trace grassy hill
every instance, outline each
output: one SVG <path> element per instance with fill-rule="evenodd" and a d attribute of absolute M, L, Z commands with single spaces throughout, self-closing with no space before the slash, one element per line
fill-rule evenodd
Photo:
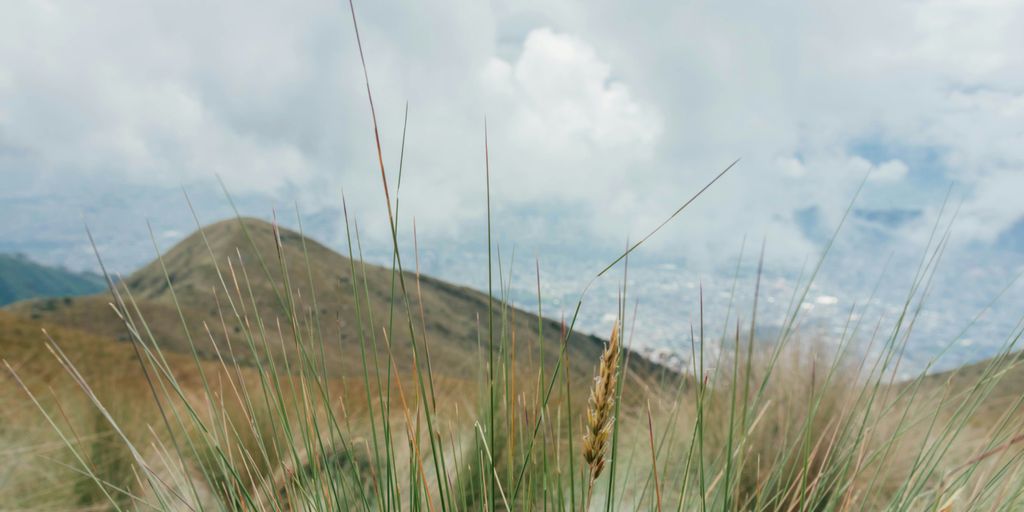
<path fill-rule="evenodd" d="M 302 416 L 292 407 L 308 399 L 316 415 L 344 417 L 347 434 L 364 440 L 373 436 L 375 428 L 400 429 L 409 424 L 408 406 L 420 410 L 426 394 L 431 395 L 431 413 L 470 453 L 479 454 L 473 424 L 488 422 L 489 307 L 493 313 L 495 388 L 501 422 L 524 438 L 504 436 L 493 456 L 517 453 L 544 403 L 563 414 L 581 417 L 605 341 L 575 332 L 563 339 L 563 325 L 508 306 L 496 299 L 490 306 L 486 294 L 407 271 L 403 276 L 407 293 L 391 269 L 352 260 L 294 232 L 251 218 L 208 225 L 121 282 L 116 299 L 105 293 L 82 297 L 33 299 L 10 305 L 1 319 L 18 328 L 0 337 L 0 354 L 21 373 L 46 376 L 28 387 L 47 396 L 50 379 L 66 370 L 46 348 L 40 330 L 47 329 L 88 380 L 106 382 L 120 374 L 119 385 L 103 387 L 101 402 L 135 409 L 118 419 L 134 426 L 130 438 L 136 443 L 171 443 L 173 434 L 162 434 L 159 403 L 204 411 L 191 421 L 202 423 L 213 403 L 225 408 L 238 423 L 278 423 Z M 622 416 L 639 417 L 646 399 L 667 400 L 681 377 L 626 350 L 629 362 L 623 371 Z M 255 436 L 268 457 L 246 470 L 280 486 L 275 472 L 283 459 L 301 467 L 309 457 L 268 449 L 260 427 L 247 434 L 222 435 L 214 445 L 251 445 Z M 280 382 L 303 386 L 315 380 L 324 396 L 301 399 Z M 569 449 L 568 438 L 536 432 L 539 447 Z M 56 409 L 90 410 L 85 393 L 68 392 L 72 405 L 64 404 Z M 405 480 L 415 466 L 406 461 L 383 471 L 395 486 L 395 473 Z M 481 499 L 468 481 L 455 486 L 466 503 Z M 71 420 L 72 431 L 111 430 L 92 414 L 91 428 Z M 109 479 L 123 480 L 122 468 L 140 464 L 129 457 L 116 464 Z M 59 437 L 41 435 L 32 445 L 59 446 Z M 101 503 L 106 496 L 93 490 L 82 495 L 87 502 Z M 369 466 L 377 457 L 341 450 Z M 299 429 L 292 435 L 317 440 L 322 434 Z M 257 403 L 268 395 L 286 405 L 279 407 Z M 16 402 L 24 394 L 11 387 L 5 399 Z M 166 432 L 190 432 L 197 426 L 174 426 Z M 203 470 L 194 455 L 186 473 Z M 470 473 L 479 479 L 480 465 L 467 462 Z M 217 495 L 219 490 L 206 487 L 192 494 Z M 268 437 L 286 445 L 279 432 Z"/>
<path fill-rule="evenodd" d="M 23 255 L 0 254 L 0 306 L 21 300 L 40 297 L 54 297 L 84 295 L 99 292 L 107 287 L 101 276 L 89 273 L 78 273 L 59 268 L 49 267 L 33 262 Z"/>
<path fill-rule="evenodd" d="M 4 368 L 0 393 L 0 451 L 20 461 L 0 469 L 0 502 L 5 510 L 112 510 L 133 502 L 124 491 L 138 485 L 138 463 L 125 439 L 142 451 L 142 460 L 162 479 L 180 478 L 182 473 L 195 480 L 194 486 L 179 483 L 178 496 L 195 492 L 203 503 L 218 492 L 202 482 L 203 464 L 216 453 L 213 446 L 198 437 L 197 424 L 217 425 L 217 414 L 238 426 L 238 433 L 217 438 L 217 445 L 241 453 L 265 442 L 285 446 L 296 439 L 270 426 L 278 412 L 260 403 L 247 410 L 242 397 L 256 397 L 260 392 L 261 374 L 253 368 L 230 366 L 169 351 L 160 355 L 160 366 L 135 352 L 132 345 L 103 335 L 58 325 L 0 310 L 0 358 L 11 369 Z M 352 421 L 365 421 L 366 407 L 356 399 L 366 393 L 361 380 L 336 378 L 323 383 L 331 395 L 349 401 L 345 413 Z M 270 479 L 289 454 L 274 451 L 247 470 L 253 479 L 262 475 Z M 164 448 L 175 442 L 191 444 L 180 468 L 169 462 Z M 438 392 L 455 397 L 467 384 L 463 381 L 438 378 Z M 88 386 L 86 392 L 50 349 L 55 346 Z M 160 385 L 151 386 L 157 372 L 166 370 L 169 374 L 163 385 L 173 382 L 174 390 L 164 393 Z M 290 375 L 276 375 L 279 386 L 300 385 Z M 445 401 L 446 409 L 469 406 L 468 400 L 452 399 Z M 191 407 L 197 415 L 196 424 L 189 421 L 183 408 Z M 109 421 L 89 397 L 94 397 L 110 416 Z M 166 423 L 163 419 L 169 409 L 177 409 Z M 292 419 L 297 413 L 290 409 L 283 413 Z M 156 502 L 156 497 L 142 493 L 147 501 Z M 246 432 L 249 421 L 260 425 Z M 96 479 L 103 480 L 106 490 L 97 485 Z M 83 462 L 92 475 L 81 470 Z"/>
<path fill-rule="evenodd" d="M 217 349 L 242 342 L 242 324 L 260 319 L 267 324 L 260 334 L 276 354 L 295 350 L 287 344 L 293 328 L 313 329 L 303 334 L 323 341 L 328 371 L 333 377 L 362 375 L 362 361 L 357 356 L 359 334 L 382 345 L 386 330 L 399 372 L 409 372 L 413 361 L 412 338 L 409 332 L 410 314 L 416 335 L 428 351 L 434 374 L 474 380 L 481 369 L 472 356 L 485 349 L 489 334 L 487 294 L 407 271 L 404 275 L 410 296 L 409 310 L 400 298 L 400 283 L 393 279 L 391 269 L 351 260 L 316 242 L 287 229 L 280 229 L 280 249 L 271 223 L 249 218 L 219 222 L 189 236 L 158 259 L 127 277 L 123 288 L 164 350 L 190 354 L 193 345 L 201 357 L 213 357 Z M 114 339 L 128 340 L 128 332 L 109 306 L 109 293 L 71 299 L 38 299 L 14 305 L 9 309 L 48 324 L 68 326 Z M 495 302 L 495 336 L 516 343 L 515 353 L 508 354 L 526 372 L 539 368 L 541 358 L 549 369 L 557 363 L 561 324 Z M 574 333 L 567 344 L 574 379 L 589 383 L 604 342 L 600 338 Z M 637 356 L 631 377 L 649 383 L 665 370 Z M 293 312 L 295 326 L 289 324 L 289 312 Z M 188 334 L 182 326 L 182 316 L 187 320 Z"/>
<path fill-rule="evenodd" d="M 0 357 L 10 366 L 0 391 L 0 450 L 26 459 L 1 475 L 0 501 L 34 509 L 416 510 L 543 509 L 756 510 L 1014 510 L 1024 504 L 1024 436 L 1019 429 L 1024 373 L 1017 356 L 1001 357 L 947 373 L 896 382 L 902 346 L 893 342 L 879 360 L 852 360 L 843 346 L 855 340 L 822 340 L 788 330 L 777 345 L 755 340 L 738 326 L 733 336 L 708 341 L 724 349 L 701 355 L 692 375 L 678 375 L 639 357 L 618 344 L 574 333 L 564 337 L 562 324 L 508 306 L 481 293 L 409 272 L 402 274 L 340 255 L 307 238 L 256 219 L 219 222 L 194 234 L 119 284 L 117 294 L 23 301 L 0 310 Z"/>

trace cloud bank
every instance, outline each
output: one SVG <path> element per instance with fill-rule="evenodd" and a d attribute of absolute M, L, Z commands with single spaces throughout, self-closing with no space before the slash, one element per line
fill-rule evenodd
<path fill-rule="evenodd" d="M 741 236 L 768 237 L 780 261 L 797 261 L 817 247 L 795 212 L 815 210 L 823 226 L 834 226 L 867 174 L 860 206 L 870 210 L 916 210 L 922 214 L 887 228 L 912 241 L 932 223 L 950 183 L 963 202 L 957 240 L 965 245 L 994 243 L 1024 215 L 1024 53 L 1024 8 L 1017 2 L 880 1 L 831 3 L 777 2 L 736 7 L 726 4 L 566 2 L 555 8 L 544 3 L 443 1 L 427 6 L 414 2 L 356 2 L 392 181 L 397 175 L 405 102 L 410 112 L 403 166 L 403 209 L 424 236 L 440 240 L 476 236 L 484 209 L 483 126 L 487 116 L 495 207 L 513 218 L 511 238 L 579 236 L 598 245 L 620 245 L 626 236 L 639 237 L 737 156 L 741 166 L 652 244 L 651 250 L 684 254 L 693 261 L 715 262 L 734 251 Z M 307 211 L 338 206 L 342 189 L 371 232 L 384 226 L 383 204 L 361 69 L 346 5 L 336 2 L 98 2 L 8 2 L 0 19 L 0 178 L 13 186 L 0 193 L 5 208 L 60 192 L 87 191 L 95 196 L 126 188 L 214 187 L 219 175 L 236 195 L 300 201 Z"/>

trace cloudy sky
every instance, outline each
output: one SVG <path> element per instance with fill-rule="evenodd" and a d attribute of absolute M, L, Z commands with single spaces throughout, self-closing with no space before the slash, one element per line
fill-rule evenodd
<path fill-rule="evenodd" d="M 882 259 L 875 244 L 897 242 L 920 250 L 950 186 L 952 202 L 960 206 L 953 245 L 977 253 L 1024 249 L 1024 6 L 1018 1 L 901 0 L 841 2 L 438 1 L 434 2 L 355 2 L 390 172 L 396 180 L 405 105 L 409 108 L 401 207 L 409 224 L 415 217 L 420 235 L 437 243 L 480 238 L 484 207 L 484 117 L 489 127 L 493 201 L 504 236 L 528 247 L 570 240 L 577 251 L 615 247 L 640 236 L 737 157 L 741 164 L 646 248 L 651 254 L 680 255 L 695 266 L 734 260 L 742 236 L 770 241 L 769 257 L 778 267 L 797 266 L 820 248 L 866 176 L 868 181 L 856 205 L 863 261 Z M 226 212 L 215 176 L 256 215 L 297 202 L 305 213 L 335 216 L 343 189 L 368 233 L 384 236 L 386 221 L 369 112 L 348 5 L 341 1 L 73 1 L 11 0 L 0 8 L 0 206 L 8 217 L 3 249 L 39 250 L 41 258 L 75 264 L 83 213 L 103 234 L 142 229 L 146 217 L 170 227 L 186 215 L 179 187 L 194 193 L 207 222 Z M 127 268 L 150 257 L 132 252 L 119 261 Z"/>

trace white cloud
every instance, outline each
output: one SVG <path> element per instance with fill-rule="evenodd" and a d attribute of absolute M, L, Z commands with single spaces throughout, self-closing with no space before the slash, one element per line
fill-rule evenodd
<path fill-rule="evenodd" d="M 649 155 L 660 133 L 661 121 L 651 107 L 637 102 L 625 84 L 610 80 L 610 67 L 598 57 L 589 45 L 575 37 L 556 33 L 546 27 L 531 31 L 526 37 L 521 54 L 513 64 L 496 57 L 488 65 L 484 73 L 485 84 L 495 95 L 494 99 L 511 107 L 511 119 L 502 120 L 514 124 L 517 135 L 527 140 L 530 144 L 549 151 L 626 151 L 639 155 Z"/>
<path fill-rule="evenodd" d="M 33 171 L 68 177 L 107 177 L 160 186 L 205 181 L 217 173 L 236 183 L 240 192 L 272 190 L 286 183 L 306 184 L 315 170 L 294 139 L 260 133 L 258 122 L 272 122 L 278 113 L 266 112 L 267 105 L 280 102 L 280 95 L 310 77 L 306 72 L 310 59 L 297 40 L 300 27 L 277 26 L 279 30 L 263 38 L 249 31 L 258 25 L 287 20 L 266 10 L 251 8 L 221 29 L 217 26 L 225 13 L 214 10 L 199 13 L 183 4 L 115 2 L 88 4 L 69 2 L 16 2 L 4 5 L 0 23 L 0 93 L 0 136 L 4 144 L 18 148 L 36 163 Z M 230 114 L 231 101 L 246 104 L 245 120 Z M 217 96 L 227 91 L 231 98 Z"/>
<path fill-rule="evenodd" d="M 793 178 L 799 178 L 804 176 L 807 172 L 805 167 L 799 158 L 793 157 L 782 157 L 777 160 L 777 164 L 782 171 L 783 175 Z"/>
<path fill-rule="evenodd" d="M 782 257 L 795 260 L 813 248 L 792 223 L 793 210 L 818 205 L 826 223 L 835 222 L 868 169 L 872 171 L 865 201 L 933 212 L 951 179 L 967 197 L 961 216 L 966 239 L 990 240 L 1024 213 L 1008 194 L 1024 171 L 1024 30 L 1024 7 L 1015 2 L 884 1 L 817 3 L 788 1 L 735 8 L 724 3 L 565 2 L 553 10 L 545 3 L 447 1 L 430 5 L 357 2 L 388 166 L 394 180 L 404 101 L 411 103 L 402 206 L 424 232 L 456 237 L 483 214 L 483 116 L 489 121 L 494 203 L 498 207 L 561 206 L 558 221 L 585 229 L 595 240 L 616 242 L 652 227 L 733 158 L 744 157 L 738 168 L 651 245 L 714 261 L 734 252 L 742 235 L 767 235 Z M 185 183 L 207 186 L 220 173 L 235 192 L 300 198 L 308 210 L 336 202 L 343 185 L 355 209 L 380 226 L 384 214 L 361 73 L 345 3 L 137 2 L 7 2 L 0 12 L 0 175 L 33 191 L 99 180 L 165 187 Z M 931 155 L 927 160 L 904 154 L 916 151 Z"/>
<path fill-rule="evenodd" d="M 893 159 L 881 163 L 872 167 L 871 173 L 869 179 L 879 182 L 894 182 L 899 181 L 905 178 L 909 171 L 908 166 L 903 162 L 897 159 Z"/>
<path fill-rule="evenodd" d="M 969 240 L 973 239 L 989 242 L 994 241 L 1004 229 L 1003 221 L 1007 218 L 1019 218 L 1021 214 L 1021 194 L 1024 189 L 1024 170 L 1018 169 L 991 169 L 987 174 L 987 178 L 979 182 L 966 197 L 957 227 L 958 236 Z"/>
<path fill-rule="evenodd" d="M 529 202 L 548 197 L 577 199 L 586 198 L 597 203 L 610 203 L 618 191 L 610 184 L 629 174 L 631 166 L 648 165 L 660 136 L 662 123 L 659 115 L 653 107 L 635 98 L 626 84 L 611 78 L 611 67 L 601 60 L 587 43 L 575 37 L 540 27 L 526 34 L 520 54 L 511 62 L 494 56 L 484 68 L 481 77 L 493 132 L 496 136 L 493 147 L 506 180 L 498 177 L 504 200 Z"/>

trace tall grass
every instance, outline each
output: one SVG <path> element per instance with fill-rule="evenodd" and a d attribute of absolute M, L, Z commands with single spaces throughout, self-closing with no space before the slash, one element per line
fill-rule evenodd
<path fill-rule="evenodd" d="M 121 318 L 133 348 L 118 360 L 135 368 L 115 376 L 101 368 L 108 355 L 87 357 L 90 347 L 64 332 L 44 340 L 49 366 L 39 361 L 39 346 L 4 347 L 11 384 L 28 395 L 7 394 L 2 433 L 13 454 L 34 461 L 9 471 L 4 497 L 20 508 L 56 506 L 118 510 L 475 510 L 479 509 L 614 510 L 923 510 L 1016 509 L 1024 489 L 1019 413 L 1023 395 L 1005 390 L 1004 378 L 1020 371 L 1014 354 L 1022 326 L 1009 335 L 1000 355 L 983 365 L 945 376 L 897 380 L 905 344 L 946 241 L 944 230 L 938 230 L 893 330 L 885 333 L 852 310 L 843 335 L 829 341 L 800 328 L 799 290 L 786 327 L 774 341 L 758 335 L 755 304 L 723 336 L 707 340 L 702 319 L 694 328 L 690 371 L 663 371 L 656 380 L 643 380 L 630 370 L 627 328 L 616 326 L 600 360 L 569 361 L 570 320 L 554 339 L 561 354 L 554 368 L 525 364 L 506 299 L 507 283 L 494 303 L 494 369 L 487 369 L 490 348 L 465 356 L 480 358 L 475 399 L 463 383 L 434 375 L 427 362 L 426 323 L 418 274 L 403 293 L 398 275 L 392 297 L 395 318 L 375 318 L 357 230 L 350 231 L 351 296 L 357 306 L 358 345 L 343 348 L 361 361 L 361 375 L 333 376 L 325 354 L 334 349 L 321 333 L 313 281 L 300 288 L 287 280 L 309 272 L 289 268 L 280 232 L 275 230 L 276 253 L 259 266 L 280 268 L 279 320 L 257 316 L 259 299 L 240 251 L 221 270 L 219 323 L 194 334 L 183 320 L 183 337 L 211 337 L 214 354 L 168 352 L 153 335 L 126 281 L 110 282 L 115 314 Z M 410 371 L 398 369 L 390 326 L 405 321 L 421 343 Z M 571 380 L 570 369 L 589 366 L 597 377 L 591 387 Z M 865 357 L 864 345 L 881 348 L 875 356 Z M 274 347 L 271 332 L 290 346 Z M 617 461 L 616 473 L 604 470 Z"/>
<path fill-rule="evenodd" d="M 559 332 L 517 333 L 502 261 L 493 261 L 488 212 L 488 307 L 479 329 L 479 351 L 463 354 L 481 369 L 471 384 L 438 376 L 432 367 L 419 271 L 407 273 L 400 230 L 399 187 L 390 188 L 360 41 L 393 251 L 387 315 L 374 311 L 358 225 L 345 214 L 356 346 L 325 338 L 317 291 L 328 287 L 314 279 L 303 238 L 304 261 L 291 261 L 275 223 L 275 254 L 261 254 L 240 217 L 257 261 L 246 261 L 239 250 L 227 261 L 202 237 L 216 272 L 217 320 L 197 331 L 176 297 L 174 280 L 163 267 L 189 351 L 169 351 L 150 327 L 129 285 L 108 276 L 111 306 L 127 333 L 133 370 L 120 384 L 107 382 L 101 362 L 82 359 L 89 349 L 59 335 L 42 341 L 58 374 L 32 375 L 39 346 L 3 353 L 12 388 L 24 394 L 6 394 L 0 433 L 10 456 L 33 460 L 7 471 L 0 495 L 16 508 L 143 510 L 427 510 L 742 510 L 771 511 L 1020 509 L 1024 495 L 1019 392 L 1007 398 L 1000 381 L 1016 372 L 1020 326 L 1009 334 L 999 355 L 968 377 L 897 379 L 903 354 L 949 238 L 949 223 L 937 225 L 893 329 L 885 333 L 852 310 L 843 335 L 827 340 L 801 328 L 800 307 L 821 262 L 796 292 L 778 337 L 766 340 L 757 326 L 758 276 L 753 304 L 718 338 L 707 336 L 702 314 L 691 332 L 691 368 L 681 373 L 664 369 L 648 380 L 631 369 L 624 280 L 619 320 L 601 360 L 573 360 L 572 334 L 586 291 Z M 335 351 L 359 360 L 361 373 L 335 376 L 328 355 Z M 276 316 L 260 315 L 265 298 L 254 293 L 256 281 L 272 282 Z M 613 259 L 594 279 L 604 277 L 665 223 Z M 571 378 L 574 367 L 596 372 L 592 390 Z M 542 344 L 556 343 L 558 357 L 546 366 Z M 399 368 L 396 350 L 411 350 L 411 369 Z M 484 166 L 489 213 L 489 154 L 484 143 Z M 528 336 L 536 340 L 537 355 L 516 342 Z M 411 341 L 407 347 L 393 344 L 399 330 Z M 199 350 L 199 339 L 209 339 L 213 354 Z M 704 188 L 665 221 L 677 216 Z"/>

